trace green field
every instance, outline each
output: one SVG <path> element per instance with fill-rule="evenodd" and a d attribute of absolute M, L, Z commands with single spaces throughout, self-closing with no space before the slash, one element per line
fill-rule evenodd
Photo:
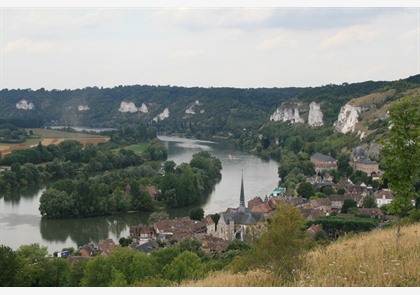
<path fill-rule="evenodd" d="M 136 153 L 140 153 L 144 152 L 147 146 L 147 143 L 138 143 L 140 144 L 136 144 L 124 147 L 124 149 L 134 151 Z"/>

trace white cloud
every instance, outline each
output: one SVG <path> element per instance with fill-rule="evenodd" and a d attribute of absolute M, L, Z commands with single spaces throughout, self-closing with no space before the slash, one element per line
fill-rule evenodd
<path fill-rule="evenodd" d="M 371 40 L 378 36 L 377 32 L 367 26 L 360 26 L 356 25 L 340 30 L 332 36 L 324 40 L 321 44 L 321 48 L 327 49 L 345 46 L 351 44 L 362 43 L 366 43 Z"/>

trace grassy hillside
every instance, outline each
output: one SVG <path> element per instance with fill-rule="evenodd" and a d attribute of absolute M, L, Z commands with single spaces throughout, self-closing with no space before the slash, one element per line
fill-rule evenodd
<path fill-rule="evenodd" d="M 257 270 L 243 274 L 234 274 L 227 272 L 217 272 L 210 274 L 205 280 L 185 282 L 181 287 L 271 287 L 275 286 L 296 287 L 415 287 L 420 286 L 420 223 L 402 227 L 401 245 L 397 248 L 396 239 L 396 228 L 390 228 L 368 233 L 361 234 L 341 239 L 325 247 L 319 248 L 309 253 L 304 269 L 298 270 L 294 280 L 286 282 L 267 270 Z"/>

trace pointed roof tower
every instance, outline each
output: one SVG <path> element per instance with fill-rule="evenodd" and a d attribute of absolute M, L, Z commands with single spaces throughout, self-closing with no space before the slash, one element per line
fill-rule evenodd
<path fill-rule="evenodd" d="M 241 184 L 240 199 L 240 203 L 238 209 L 238 213 L 243 213 L 247 212 L 247 208 L 245 206 L 245 198 L 244 193 L 243 176 L 243 170 L 242 172 Z"/>

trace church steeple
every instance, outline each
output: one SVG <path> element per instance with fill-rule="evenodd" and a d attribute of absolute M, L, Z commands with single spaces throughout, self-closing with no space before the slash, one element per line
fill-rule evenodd
<path fill-rule="evenodd" d="M 246 212 L 245 201 L 244 191 L 243 178 L 243 170 L 242 173 L 241 184 L 240 199 L 240 203 L 238 208 L 238 212 L 240 213 L 244 213 Z"/>

